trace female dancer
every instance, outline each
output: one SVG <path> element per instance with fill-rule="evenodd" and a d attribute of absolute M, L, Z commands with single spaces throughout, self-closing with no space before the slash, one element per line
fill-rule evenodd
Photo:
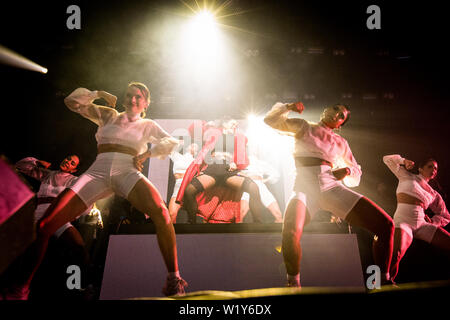
<path fill-rule="evenodd" d="M 178 141 L 173 138 L 152 120 L 143 118 L 150 102 L 150 94 L 148 89 L 143 83 L 133 82 L 128 85 L 124 102 L 125 112 L 119 113 L 114 109 L 93 104 L 95 100 L 102 98 L 113 108 L 118 98 L 104 91 L 91 91 L 84 88 L 78 88 L 64 100 L 67 107 L 71 110 L 96 123 L 99 127 L 96 134 L 98 145 L 98 154 L 96 160 L 86 172 L 80 176 L 75 184 L 61 193 L 45 214 L 45 218 L 40 223 L 37 238 L 28 257 L 30 270 L 25 276 L 25 281 L 14 290 L 19 299 L 27 299 L 30 283 L 45 254 L 50 236 L 65 223 L 73 220 L 89 207 L 93 203 L 114 193 L 127 199 L 139 211 L 149 214 L 156 227 L 158 242 L 167 268 L 169 272 L 163 292 L 166 295 L 182 294 L 187 283 L 180 277 L 178 269 L 175 232 L 167 209 L 159 193 L 149 180 L 134 167 L 133 158 L 140 154 L 155 157 L 163 157 L 169 154 L 177 145 Z M 153 143 L 152 149 L 147 151 L 147 143 Z"/>
<path fill-rule="evenodd" d="M 400 262 L 413 240 L 415 238 L 423 240 L 433 245 L 450 253 L 450 234 L 442 228 L 446 226 L 450 221 L 450 216 L 445 204 L 440 194 L 431 187 L 428 183 L 437 176 L 438 166 L 436 161 L 430 158 L 419 164 L 418 169 L 419 173 L 415 174 L 409 171 L 414 168 L 414 162 L 404 158 L 399 155 L 387 155 L 383 157 L 383 161 L 399 180 L 398 186 L 396 191 L 397 195 L 397 207 L 394 217 L 395 228 L 393 256 L 390 271 L 390 276 L 393 281 L 397 275 Z M 431 219 L 423 212 L 429 207 L 435 214 Z"/>
<path fill-rule="evenodd" d="M 353 183 L 349 186 L 358 186 L 361 174 L 361 170 L 353 156 L 349 146 L 345 139 L 333 132 L 333 129 L 339 128 L 349 119 L 350 113 L 348 106 L 339 104 L 326 108 L 323 112 L 319 124 L 313 124 L 299 118 L 288 118 L 288 113 L 292 111 L 300 113 L 305 109 L 302 103 L 292 103 L 288 104 L 276 103 L 266 115 L 264 120 L 266 124 L 278 130 L 293 133 L 295 137 L 295 148 L 294 155 L 297 172 L 294 188 L 294 193 L 287 206 L 283 224 L 282 245 L 284 259 L 287 271 L 288 285 L 300 287 L 300 261 L 302 253 L 300 243 L 303 228 L 320 208 L 346 220 L 350 224 L 365 228 L 378 236 L 378 241 L 374 242 L 375 261 L 381 269 L 381 280 L 383 285 L 389 282 L 389 269 L 393 245 L 394 225 L 391 217 L 369 199 L 347 188 L 341 181 L 345 178 L 354 178 Z M 338 162 L 344 162 L 346 167 L 331 171 Z"/>

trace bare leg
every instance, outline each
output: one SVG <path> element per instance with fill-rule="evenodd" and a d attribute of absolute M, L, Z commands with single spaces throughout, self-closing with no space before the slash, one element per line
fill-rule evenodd
<path fill-rule="evenodd" d="M 268 206 L 269 211 L 271 212 L 275 219 L 274 223 L 282 223 L 283 221 L 282 214 L 277 202 L 276 201 L 272 203 Z"/>
<path fill-rule="evenodd" d="M 442 228 L 438 228 L 433 238 L 431 243 L 432 245 L 437 247 L 450 253 L 450 233 L 445 230 Z"/>
<path fill-rule="evenodd" d="M 176 223 L 177 213 L 178 215 L 179 210 L 181 207 L 182 206 L 175 202 L 176 198 L 174 197 L 172 197 L 169 202 L 169 213 L 171 220 L 172 223 Z"/>
<path fill-rule="evenodd" d="M 302 202 L 296 199 L 291 199 L 286 209 L 282 235 L 282 250 L 285 264 L 288 275 L 297 275 L 300 271 L 300 264 L 302 253 L 300 242 L 304 226 L 308 224 L 310 220 L 310 218 L 305 206 Z"/>
<path fill-rule="evenodd" d="M 128 199 L 133 207 L 142 212 L 149 214 L 155 226 L 157 235 L 158 243 L 167 268 L 169 272 L 174 272 L 178 271 L 178 267 L 176 245 L 175 231 L 169 215 L 169 212 L 161 196 L 158 191 L 148 179 L 141 178 L 135 185 L 128 195 Z"/>
<path fill-rule="evenodd" d="M 397 275 L 400 262 L 413 240 L 407 232 L 400 228 L 395 228 L 394 239 L 393 254 L 390 269 L 390 278 L 393 282 Z"/>
<path fill-rule="evenodd" d="M 394 224 L 392 218 L 382 209 L 366 197 L 362 197 L 356 204 L 347 216 L 345 220 L 351 225 L 361 227 L 374 233 L 378 237 L 378 241 L 374 241 L 374 246 L 373 250 L 375 263 L 379 266 L 382 273 L 382 277 L 386 276 L 390 270 L 390 266 L 393 249 L 394 231 Z M 388 279 L 383 278 L 383 282 Z"/>
<path fill-rule="evenodd" d="M 30 284 L 35 273 L 39 267 L 45 255 L 50 237 L 56 232 L 56 230 L 68 222 L 72 221 L 84 211 L 87 209 L 87 208 L 83 201 L 79 198 L 77 194 L 70 189 L 65 189 L 58 197 L 53 204 L 49 207 L 44 215 L 45 217 L 40 223 L 40 225 L 35 242 L 31 245 L 27 251 L 25 259 L 25 268 L 23 285 L 28 287 Z"/>
<path fill-rule="evenodd" d="M 240 218 L 241 222 L 243 221 L 245 217 L 249 210 L 249 202 L 246 200 L 241 200 L 240 203 Z"/>

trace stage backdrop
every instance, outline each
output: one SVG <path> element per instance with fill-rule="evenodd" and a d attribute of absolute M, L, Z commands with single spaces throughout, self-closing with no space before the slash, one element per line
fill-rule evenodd
<path fill-rule="evenodd" d="M 238 126 L 246 133 L 248 140 L 248 152 L 249 156 L 255 156 L 259 159 L 269 164 L 279 174 L 279 179 L 274 183 L 265 183 L 271 192 L 272 192 L 279 203 L 281 210 L 284 211 L 285 204 L 291 195 L 293 187 L 295 175 L 295 165 L 292 157 L 293 143 L 293 138 L 279 134 L 264 124 L 262 118 L 253 118 L 250 120 L 238 120 Z M 171 170 L 171 161 L 168 157 L 163 160 L 152 158 L 150 160 L 147 176 L 160 192 L 164 200 L 169 200 L 173 190 L 173 179 Z M 155 121 L 160 124 L 163 129 L 173 136 L 179 139 L 185 139 L 188 135 L 188 127 L 193 123 L 201 123 L 200 119 L 156 119 Z M 191 141 L 197 143 L 201 146 L 201 135 L 199 134 Z"/>

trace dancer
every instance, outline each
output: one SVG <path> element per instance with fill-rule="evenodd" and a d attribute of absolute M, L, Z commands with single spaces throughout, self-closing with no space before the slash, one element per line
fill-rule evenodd
<path fill-rule="evenodd" d="M 133 158 L 139 154 L 155 157 L 166 157 L 179 143 L 167 133 L 153 120 L 143 118 L 150 101 L 150 94 L 148 88 L 142 83 L 133 82 L 128 85 L 124 101 L 125 112 L 119 113 L 114 109 L 93 104 L 96 99 L 103 98 L 109 106 L 114 107 L 117 101 L 116 97 L 104 91 L 91 91 L 84 88 L 78 88 L 64 100 L 67 107 L 71 110 L 92 121 L 99 126 L 96 135 L 98 146 L 98 154 L 96 160 L 86 172 L 80 176 L 75 184 L 61 193 L 56 201 L 51 205 L 40 224 L 38 234 L 29 256 L 30 268 L 25 280 L 15 291 L 22 294 L 23 299 L 27 298 L 30 283 L 45 254 L 50 236 L 65 223 L 74 219 L 93 203 L 114 193 L 127 199 L 136 209 L 149 215 L 155 224 L 159 246 L 169 273 L 163 291 L 165 295 L 182 294 L 187 283 L 180 277 L 178 268 L 175 232 L 167 209 L 158 191 L 149 180 L 134 167 Z M 153 143 L 152 150 L 147 150 L 147 143 Z"/>
<path fill-rule="evenodd" d="M 271 192 L 270 192 L 265 183 L 268 181 L 275 183 L 279 176 L 277 172 L 267 163 L 254 156 L 249 156 L 250 165 L 238 174 L 244 176 L 251 178 L 258 186 L 258 187 L 263 205 L 270 211 L 274 218 L 274 223 L 280 223 L 283 221 L 282 214 L 277 201 Z M 241 222 L 249 211 L 249 193 L 244 192 L 241 199 L 240 208 Z"/>
<path fill-rule="evenodd" d="M 293 134 L 295 138 L 294 156 L 297 173 L 294 188 L 294 193 L 289 202 L 285 212 L 282 237 L 282 245 L 283 255 L 287 271 L 288 286 L 300 287 L 300 263 L 302 252 L 300 244 L 303 228 L 320 208 L 346 220 L 349 224 L 367 229 L 378 236 L 378 241 L 374 242 L 374 249 L 375 261 L 381 269 L 381 278 L 382 284 L 389 283 L 389 270 L 393 246 L 394 225 L 391 217 L 373 202 L 367 198 L 347 188 L 342 181 L 345 177 L 348 181 L 348 186 L 357 186 L 360 180 L 361 170 L 353 156 L 347 141 L 332 130 L 341 127 L 349 119 L 350 113 L 348 106 L 337 104 L 327 108 L 323 111 L 319 124 L 313 124 L 299 118 L 287 118 L 290 111 L 301 113 L 304 109 L 303 103 L 276 103 L 266 115 L 264 122 L 275 129 Z M 333 167 L 340 162 L 344 162 L 346 166 L 332 171 Z"/>
<path fill-rule="evenodd" d="M 177 151 L 172 152 L 169 156 L 173 162 L 173 174 L 176 180 L 171 198 L 169 202 L 169 212 L 171 219 L 172 223 L 176 223 L 177 214 L 182 205 L 176 203 L 176 197 L 180 188 L 184 175 L 186 171 L 189 166 L 194 160 L 195 155 L 198 153 L 198 144 L 192 143 L 187 147 L 186 153 L 182 154 Z"/>
<path fill-rule="evenodd" d="M 417 174 L 408 171 L 414 168 L 414 162 L 399 155 L 387 155 L 383 157 L 383 161 L 399 180 L 398 186 L 396 191 L 397 197 L 397 208 L 394 214 L 395 231 L 394 238 L 394 248 L 390 272 L 390 276 L 393 281 L 397 275 L 400 262 L 415 237 L 450 253 L 450 233 L 443 229 L 450 221 L 450 215 L 440 194 L 429 185 L 429 182 L 436 177 L 438 169 L 438 165 L 436 161 L 430 158 L 419 164 L 418 169 L 419 173 Z M 428 207 L 436 214 L 430 219 L 424 212 Z"/>
<path fill-rule="evenodd" d="M 187 170 L 182 183 L 177 197 L 177 201 L 182 204 L 188 213 L 190 223 L 196 223 L 196 217 L 199 212 L 199 208 L 197 200 L 197 196 L 202 193 L 210 191 L 214 186 L 221 186 L 232 190 L 238 193 L 242 191 L 250 194 L 250 206 L 252 213 L 254 222 L 261 222 L 261 213 L 264 207 L 261 201 L 258 186 L 250 178 L 244 177 L 238 175 L 239 171 L 245 169 L 249 163 L 245 148 L 246 148 L 247 139 L 243 133 L 237 128 L 237 121 L 233 119 L 228 119 L 223 121 L 218 125 L 210 125 L 208 129 L 203 133 L 204 146 L 195 160 Z M 241 196 L 239 193 L 240 197 L 234 200 L 238 202 Z"/>
<path fill-rule="evenodd" d="M 37 205 L 34 214 L 34 219 L 36 226 L 42 220 L 47 209 L 60 193 L 65 189 L 73 185 L 76 181 L 77 177 L 73 175 L 77 170 L 80 161 L 78 155 L 71 155 L 60 161 L 59 170 L 50 170 L 51 163 L 31 157 L 24 158 L 15 164 L 16 170 L 41 182 L 37 194 Z M 82 268 L 83 272 L 87 270 L 89 263 L 89 255 L 82 237 L 78 230 L 68 221 L 54 233 L 53 237 L 64 244 L 65 249 L 74 254 L 78 265 Z M 88 214 L 93 206 L 84 211 L 83 214 Z M 21 269 L 20 262 L 18 262 L 15 267 Z M 17 274 L 22 270 L 16 270 Z"/>
<path fill-rule="evenodd" d="M 76 172 L 80 161 L 78 155 L 71 155 L 62 160 L 59 166 L 59 170 L 49 170 L 51 163 L 31 157 L 25 158 L 17 162 L 15 166 L 18 171 L 35 179 L 41 182 L 37 196 L 37 206 L 35 212 L 35 223 L 42 219 L 44 214 L 49 206 L 64 189 L 70 187 L 76 181 L 77 177 L 71 174 Z M 58 238 L 66 233 L 69 237 L 73 237 L 74 243 L 81 244 L 84 248 L 84 243 L 78 231 L 75 229 L 69 221 L 55 232 L 54 236 Z M 86 214 L 91 210 L 86 210 Z M 71 230 L 67 231 L 70 227 Z"/>

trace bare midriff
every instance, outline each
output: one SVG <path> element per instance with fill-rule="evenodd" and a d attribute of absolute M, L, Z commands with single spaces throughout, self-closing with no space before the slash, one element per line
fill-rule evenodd
<path fill-rule="evenodd" d="M 115 152 L 128 154 L 134 156 L 135 156 L 139 153 L 137 151 L 130 147 L 125 146 L 117 144 L 100 144 L 102 145 L 98 145 L 98 154 L 102 153 L 111 152 Z"/>
<path fill-rule="evenodd" d="M 397 202 L 399 203 L 403 203 L 408 204 L 422 206 L 420 207 L 424 208 L 424 205 L 422 201 L 414 197 L 404 193 L 398 193 L 397 196 Z"/>

